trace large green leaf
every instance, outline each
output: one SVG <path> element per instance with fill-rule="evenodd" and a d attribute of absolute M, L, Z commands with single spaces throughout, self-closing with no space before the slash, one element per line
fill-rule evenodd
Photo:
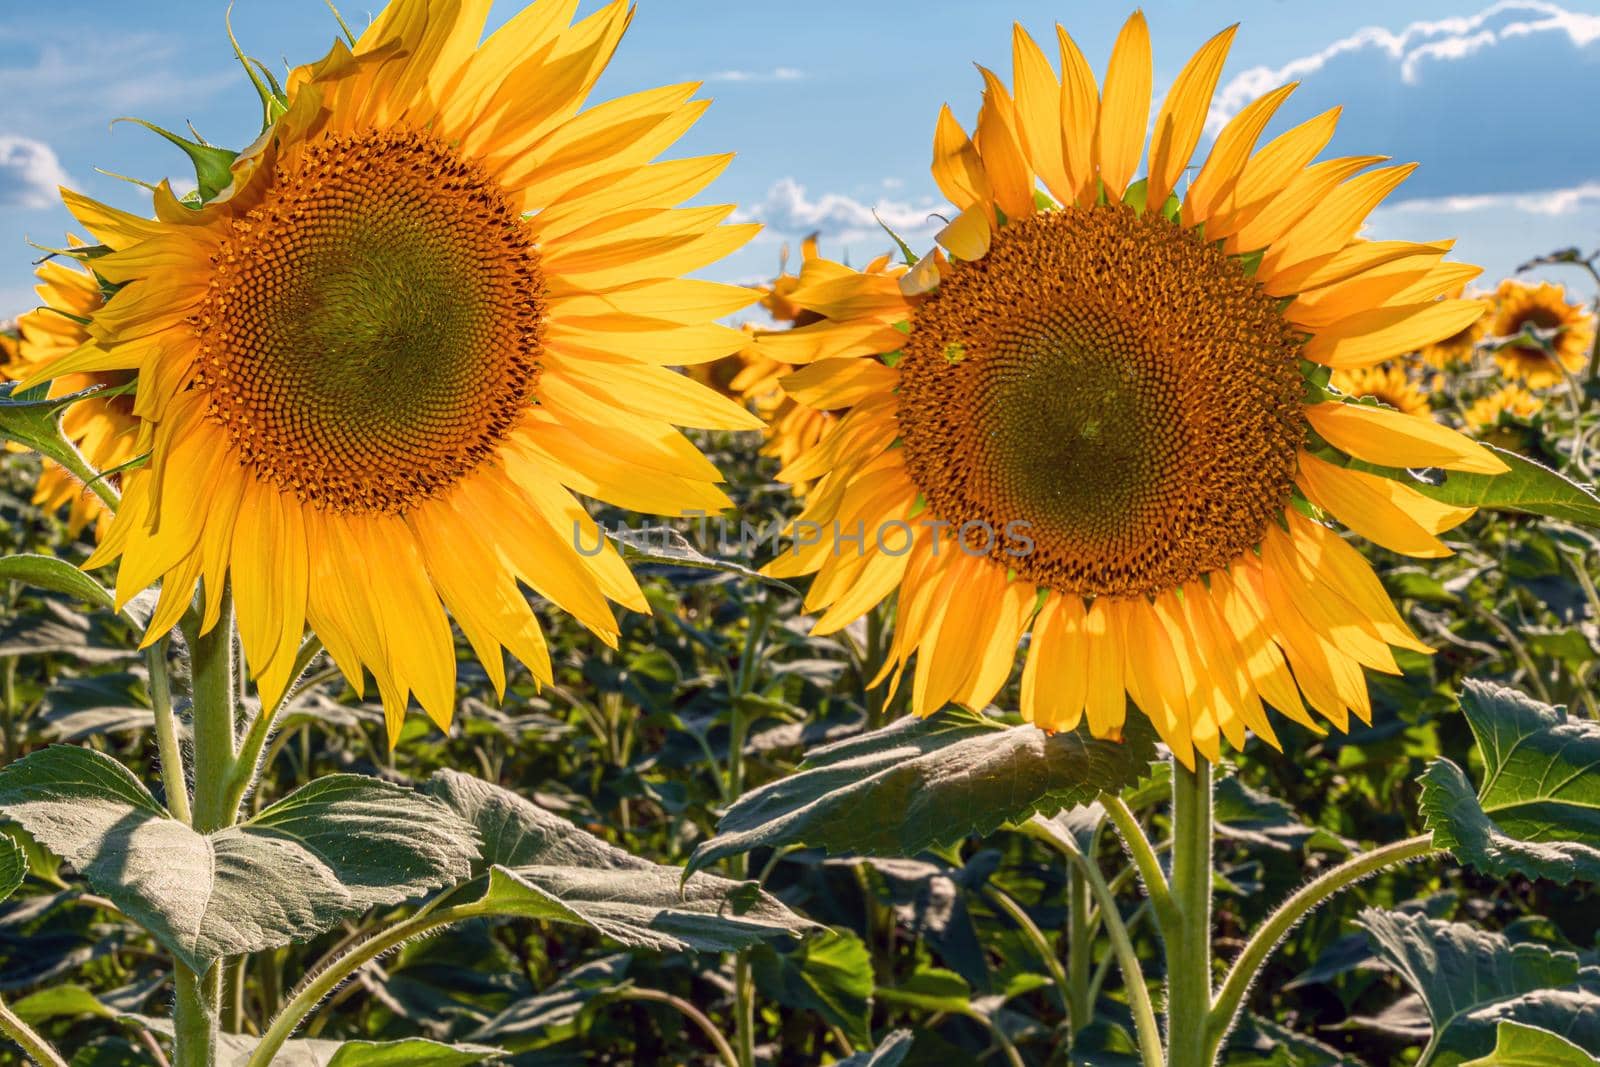
<path fill-rule="evenodd" d="M 464 1067 L 501 1055 L 501 1049 L 477 1044 L 446 1044 L 422 1038 L 407 1038 L 387 1042 L 298 1039 L 286 1041 L 273 1057 L 273 1067 Z M 244 1067 L 259 1043 L 258 1038 L 237 1034 L 222 1033 L 217 1036 L 217 1067 Z M 171 1039 L 173 1032 L 171 1020 L 140 1015 L 125 1015 L 124 1019 Z"/>
<path fill-rule="evenodd" d="M 1465 1063 L 1462 1067 L 1596 1067 L 1600 1061 L 1566 1039 L 1543 1028 L 1512 1022 L 1501 1022 L 1497 1028 L 1497 1041 L 1495 1049 L 1484 1057 Z"/>
<path fill-rule="evenodd" d="M 1600 971 L 1581 968 L 1577 955 L 1532 942 L 1513 942 L 1504 936 L 1460 923 L 1444 922 L 1416 914 L 1368 909 L 1359 916 L 1379 958 L 1399 975 L 1421 998 L 1434 1032 L 1425 1064 L 1446 1065 L 1489 1053 L 1494 1044 L 1496 1024 L 1505 1020 L 1534 1024 L 1562 1033 L 1581 1047 L 1600 1049 Z"/>
<path fill-rule="evenodd" d="M 0 581 L 15 580 L 39 588 L 74 596 L 93 606 L 109 610 L 114 606 L 111 593 L 83 571 L 64 560 L 48 556 L 29 554 L 20 554 L 0 558 Z"/>
<path fill-rule="evenodd" d="M 1422 776 L 1421 810 L 1437 844 L 1475 868 L 1500 877 L 1515 873 L 1566 883 L 1576 879 L 1600 882 L 1600 722 L 1569 718 L 1565 711 L 1542 704 L 1516 691 L 1489 683 L 1468 681 L 1460 703 L 1484 760 L 1484 782 L 1475 793 L 1462 769 L 1447 758 L 1433 761 Z"/>
<path fill-rule="evenodd" d="M 802 843 L 836 853 L 907 856 L 1024 819 L 1037 812 L 1053 812 L 1093 800 L 1101 791 L 1116 792 L 1139 780 L 1155 753 L 1153 732 L 1142 716 L 1130 716 L 1123 742 L 1092 738 L 1086 731 L 1048 734 L 1031 726 L 1011 727 L 991 717 L 952 707 L 925 719 L 906 718 L 877 731 L 822 747 L 808 755 L 799 772 L 745 794 L 720 820 L 717 835 L 698 847 L 689 864 L 691 871 L 757 847 Z"/>
<path fill-rule="evenodd" d="M 1425 495 L 1447 504 L 1525 513 L 1593 526 L 1600 526 L 1600 500 L 1591 489 L 1577 484 L 1558 473 L 1516 453 L 1490 446 L 1485 446 L 1511 468 L 1507 473 L 1491 475 L 1462 472 L 1443 472 L 1442 480 L 1435 484 L 1412 480 L 1407 483 Z"/>
<path fill-rule="evenodd" d="M 100 752 L 68 746 L 52 746 L 0 770 L 0 809 L 47 847 L 73 864 L 85 880 L 155 936 L 185 964 L 201 972 L 217 959 L 305 940 L 374 905 L 391 904 L 467 876 L 477 847 L 474 829 L 441 803 L 398 786 L 356 775 L 333 775 L 314 781 L 241 824 L 205 836 L 171 817 L 128 769 Z"/>
<path fill-rule="evenodd" d="M 681 532 L 671 527 L 660 526 L 633 529 L 627 528 L 610 529 L 606 531 L 624 559 L 636 564 L 652 563 L 692 569 L 723 572 L 777 587 L 797 597 L 800 593 L 786 582 L 763 574 L 759 571 L 734 561 L 708 556 L 696 549 Z"/>
<path fill-rule="evenodd" d="M 830 930 L 819 936 L 807 940 L 786 953 L 765 946 L 751 953 L 752 972 L 763 995 L 797 1011 L 814 1012 L 843 1031 L 856 1047 L 870 1044 L 870 1019 L 874 981 L 871 957 L 861 939 L 851 932 Z"/>
<path fill-rule="evenodd" d="M 93 992 L 84 986 L 75 984 L 62 984 L 43 989 L 16 1002 L 12 1007 L 17 1016 L 31 1025 L 56 1017 L 86 1017 L 113 1018 L 118 1014 L 97 998 Z"/>
<path fill-rule="evenodd" d="M 483 841 L 482 862 L 489 864 L 489 888 L 479 904 L 497 913 L 589 926 L 624 945 L 662 950 L 734 951 L 767 940 L 803 934 L 819 929 L 752 883 L 701 874 L 685 879 L 683 870 L 631 855 L 507 790 L 465 774 L 444 769 L 431 778 L 427 789 L 478 829 Z"/>

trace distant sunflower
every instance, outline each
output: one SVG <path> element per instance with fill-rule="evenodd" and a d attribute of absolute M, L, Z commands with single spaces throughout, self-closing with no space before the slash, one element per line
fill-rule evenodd
<path fill-rule="evenodd" d="M 1370 397 L 1410 415 L 1431 416 L 1431 410 L 1425 392 L 1408 377 L 1403 367 L 1392 362 L 1377 366 L 1335 370 L 1332 375 L 1330 384 L 1344 394 L 1354 398 Z"/>
<path fill-rule="evenodd" d="M 1464 417 L 1466 425 L 1474 431 L 1481 432 L 1492 429 L 1500 423 L 1502 414 L 1516 420 L 1528 420 L 1544 408 L 1544 401 L 1520 385 L 1512 384 L 1503 387 L 1497 391 L 1476 401 L 1466 410 Z"/>
<path fill-rule="evenodd" d="M 394 0 L 356 41 L 289 73 L 269 130 L 232 164 L 232 182 L 203 207 L 180 202 L 163 183 L 152 222 L 68 193 L 68 207 L 112 251 L 93 260 L 95 272 L 121 287 L 88 326 L 93 341 L 53 365 L 48 374 L 138 370 L 137 410 L 150 466 L 128 476 L 122 508 L 90 567 L 120 558 L 119 602 L 160 578 L 163 591 L 145 640 L 172 628 L 203 578 L 206 628 L 217 622 L 228 577 L 246 658 L 267 705 L 283 693 L 307 623 L 357 691 L 372 672 L 395 739 L 411 694 L 440 726 L 449 724 L 455 692 L 453 618 L 503 691 L 502 645 L 548 683 L 551 659 L 522 582 L 614 644 L 619 632 L 608 599 L 640 612 L 648 607 L 631 575 L 572 492 L 664 515 L 727 507 L 717 470 L 673 427 L 757 428 L 753 415 L 667 368 L 716 359 L 741 347 L 743 334 L 714 322 L 752 302 L 749 289 L 681 278 L 745 244 L 757 227 L 722 225 L 732 206 L 677 208 L 725 169 L 729 155 L 653 163 L 704 111 L 693 83 L 652 90 L 583 109 L 632 16 L 623 0 L 569 25 L 576 3 L 532 4 L 480 44 L 490 1 Z"/>
<path fill-rule="evenodd" d="M 38 269 L 40 307 L 17 319 L 18 338 L 5 341 L 4 361 L 0 363 L 0 376 L 19 379 L 81 346 L 89 337 L 81 322 L 103 306 L 100 287 L 92 275 L 51 259 Z M 99 386 L 102 391 L 70 405 L 61 416 L 62 433 L 97 471 L 111 471 L 136 458 L 138 433 L 133 398 L 122 391 L 134 378 L 127 370 L 66 374 L 53 380 L 47 394 L 54 399 Z M 108 528 L 111 515 L 98 498 L 67 471 L 47 463 L 37 483 L 32 503 L 52 512 L 68 507 L 68 534 L 74 538 L 93 520 L 98 537 Z"/>
<path fill-rule="evenodd" d="M 1508 279 L 1501 283 L 1495 294 L 1496 305 L 1490 329 L 1495 338 L 1507 338 L 1525 334 L 1528 330 L 1557 332 L 1542 344 L 1532 340 L 1502 345 L 1495 350 L 1495 359 L 1504 375 L 1536 389 L 1555 385 L 1565 380 L 1566 374 L 1579 372 L 1588 361 L 1594 337 L 1594 318 L 1584 307 L 1568 304 L 1563 286 L 1545 282 L 1530 284 Z"/>
<path fill-rule="evenodd" d="M 925 715 L 952 701 L 981 708 L 1005 685 L 1024 634 L 1032 631 L 1021 687 L 1022 716 L 1049 730 L 1071 729 L 1085 717 L 1096 736 L 1120 736 L 1130 695 L 1181 759 L 1219 758 L 1221 737 L 1239 748 L 1250 730 L 1277 744 L 1264 704 L 1316 730 L 1306 704 L 1340 729 L 1372 712 L 1361 667 L 1397 672 L 1390 645 L 1423 651 L 1360 554 L 1317 517 L 1327 512 L 1382 546 L 1421 557 L 1450 553 L 1438 537 L 1471 513 L 1430 500 L 1402 481 L 1349 468 L 1347 456 L 1392 468 L 1433 466 L 1490 473 L 1505 467 L 1476 443 L 1428 419 L 1323 398 L 1325 369 L 1366 367 L 1460 331 L 1480 313 L 1477 302 L 1439 298 L 1478 272 L 1441 261 L 1449 245 L 1359 239 L 1363 219 L 1413 168 L 1367 170 L 1375 156 L 1308 164 L 1332 137 L 1337 112 L 1322 114 L 1254 150 L 1265 126 L 1293 86 L 1275 90 L 1230 119 L 1179 202 L 1173 193 L 1200 138 L 1233 29 L 1218 35 L 1181 71 L 1155 121 L 1148 179 L 1132 181 L 1144 148 L 1153 72 L 1145 20 L 1136 13 L 1120 31 L 1102 92 L 1064 30 L 1061 76 L 1020 26 L 1014 32 L 1014 93 L 991 71 L 972 138 L 945 108 L 935 134 L 933 176 L 959 212 L 903 281 L 816 260 L 787 298 L 822 321 L 758 339 L 771 359 L 808 366 L 784 380 L 790 396 L 817 409 L 851 409 L 816 450 L 804 519 L 829 532 L 770 564 L 773 575 L 816 574 L 806 602 L 828 633 L 896 594 L 893 647 L 883 673 L 899 679 L 913 657 L 912 708 Z"/>
<path fill-rule="evenodd" d="M 1493 301 L 1477 297 L 1483 312 L 1470 324 L 1450 336 L 1422 347 L 1419 354 L 1423 361 L 1438 370 L 1445 370 L 1471 363 L 1476 347 L 1487 334 L 1494 307 Z M 1451 298 L 1461 298 L 1466 294 L 1464 285 L 1444 295 Z"/>

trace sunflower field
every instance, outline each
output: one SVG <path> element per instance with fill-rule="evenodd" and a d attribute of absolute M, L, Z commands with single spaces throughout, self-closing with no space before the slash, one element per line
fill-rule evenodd
<path fill-rule="evenodd" d="M 1324 158 L 1338 110 L 1267 136 L 1290 83 L 1243 107 L 1197 152 L 1236 26 L 1203 43 L 1158 100 L 1144 15 L 1128 17 L 1098 77 L 1066 26 L 1047 42 L 1015 28 L 1010 70 L 983 69 L 968 121 L 931 106 L 932 175 L 948 203 L 935 244 L 916 248 L 885 227 L 880 257 L 855 267 L 809 239 L 760 287 L 704 280 L 760 228 L 703 201 L 730 157 L 673 154 L 707 105 L 689 85 L 602 99 L 595 81 L 625 58 L 630 6 L 535 0 L 486 38 L 487 0 L 391 0 L 361 31 L 330 16 L 330 51 L 279 74 L 239 50 L 242 90 L 261 102 L 260 137 L 229 148 L 152 126 L 193 164 L 194 192 L 152 183 L 141 214 L 61 191 L 78 227 L 36 263 L 39 300 L 0 333 L 0 983 L 0 1063 L 68 1067 L 426 1067 L 587 1064 L 1082 1067 L 1571 1066 L 1600 1063 L 1600 336 L 1578 286 L 1600 283 L 1600 251 L 1543 250 L 1505 281 L 1451 258 L 1452 240 L 1396 241 L 1367 218 L 1412 172 L 1375 156 Z"/>

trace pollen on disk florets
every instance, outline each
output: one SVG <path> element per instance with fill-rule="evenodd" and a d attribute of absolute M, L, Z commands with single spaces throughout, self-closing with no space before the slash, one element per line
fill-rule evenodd
<path fill-rule="evenodd" d="M 215 256 L 209 291 L 189 321 L 201 341 L 196 384 L 208 394 L 208 415 L 226 427 L 242 461 L 262 478 L 316 506 L 346 512 L 400 512 L 452 486 L 492 452 L 533 402 L 539 373 L 546 289 L 533 239 L 497 185 L 480 168 L 428 133 L 405 130 L 372 131 L 322 135 L 281 165 L 261 203 L 233 223 Z"/>
<path fill-rule="evenodd" d="M 1058 590 L 1092 596 L 1161 593 L 1233 562 L 1254 546 L 1291 495 L 1297 450 L 1306 436 L 1298 355 L 1301 340 L 1241 263 L 1155 214 L 1114 205 L 1043 212 L 1000 228 L 982 260 L 958 264 L 914 314 L 904 352 L 898 414 L 908 470 L 935 515 L 957 527 L 976 521 L 994 531 L 993 554 L 1023 578 Z M 999 532 L 1020 521 L 1034 547 L 1021 555 Z"/>

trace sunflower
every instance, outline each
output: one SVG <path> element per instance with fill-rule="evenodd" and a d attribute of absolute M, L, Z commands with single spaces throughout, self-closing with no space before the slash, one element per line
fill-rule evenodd
<path fill-rule="evenodd" d="M 1496 339 L 1523 338 L 1497 346 L 1494 356 L 1503 374 L 1532 388 L 1543 388 L 1563 382 L 1567 374 L 1581 370 L 1588 361 L 1594 337 L 1594 318 L 1583 307 L 1568 304 L 1563 286 L 1550 283 L 1527 284 L 1509 278 L 1501 283 L 1495 294 L 1496 305 L 1490 329 Z"/>
<path fill-rule="evenodd" d="M 743 333 L 714 323 L 752 302 L 749 289 L 681 278 L 745 244 L 757 227 L 723 224 L 732 206 L 678 208 L 725 169 L 729 155 L 652 162 L 704 112 L 694 84 L 675 85 L 583 107 L 632 17 L 620 0 L 573 24 L 576 0 L 539 0 L 480 43 L 490 0 L 394 0 L 350 46 L 339 40 L 322 61 L 295 69 L 267 103 L 271 126 L 231 164 L 231 181 L 205 204 L 181 203 L 163 182 L 148 221 L 67 192 L 68 207 L 110 251 L 91 260 L 95 273 L 120 288 L 88 324 L 91 341 L 54 364 L 49 374 L 137 370 L 141 447 L 151 450 L 149 468 L 129 475 L 121 509 L 89 568 L 119 559 L 118 601 L 160 578 L 163 590 L 145 641 L 171 629 L 203 582 L 203 628 L 217 624 L 228 579 L 247 662 L 268 707 L 284 692 L 307 623 L 357 692 L 372 672 L 394 741 L 412 693 L 433 721 L 448 726 L 456 691 L 452 617 L 503 694 L 503 647 L 548 683 L 552 664 L 524 584 L 615 645 L 619 630 L 609 601 L 647 611 L 635 579 L 572 493 L 664 515 L 727 507 L 718 472 L 674 427 L 758 428 L 751 414 L 668 368 L 720 358 L 743 345 Z"/>
<path fill-rule="evenodd" d="M 91 274 L 50 259 L 37 270 L 41 307 L 18 318 L 16 340 L 7 339 L 0 375 L 16 380 L 78 348 L 89 337 L 81 323 L 104 303 L 99 285 Z M 48 392 L 52 399 L 99 386 L 101 391 L 69 406 L 61 416 L 62 433 L 97 471 L 112 471 L 137 457 L 137 420 L 133 411 L 133 399 L 124 391 L 134 376 L 127 370 L 70 373 L 54 379 Z M 32 502 L 50 512 L 68 506 L 68 536 L 75 537 L 93 520 L 97 536 L 104 534 L 112 517 L 100 500 L 67 471 L 51 464 L 41 472 Z"/>
<path fill-rule="evenodd" d="M 1371 397 L 1386 405 L 1411 415 L 1431 416 L 1431 411 L 1425 392 L 1408 377 L 1403 367 L 1392 361 L 1378 366 L 1334 370 L 1329 383 L 1343 394 L 1354 398 Z"/>
<path fill-rule="evenodd" d="M 1487 334 L 1494 307 L 1493 301 L 1478 297 L 1482 312 L 1478 318 L 1451 336 L 1423 346 L 1419 352 L 1421 359 L 1434 369 L 1445 370 L 1471 363 L 1477 346 Z M 1444 295 L 1453 298 L 1461 298 L 1466 294 L 1464 285 Z"/>
<path fill-rule="evenodd" d="M 1478 433 L 1491 430 L 1500 424 L 1502 415 L 1518 421 L 1529 420 L 1544 408 L 1544 401 L 1520 385 L 1510 384 L 1474 402 L 1464 413 L 1464 419 L 1467 426 Z"/>
<path fill-rule="evenodd" d="M 1385 408 L 1343 403 L 1323 388 L 1328 369 L 1367 367 L 1459 331 L 1479 315 L 1477 302 L 1443 298 L 1478 270 L 1441 261 L 1450 245 L 1358 239 L 1364 218 L 1413 168 L 1370 169 L 1374 156 L 1310 163 L 1332 137 L 1337 112 L 1325 113 L 1256 148 L 1264 127 L 1293 86 L 1271 92 L 1230 119 L 1179 200 L 1174 191 L 1200 138 L 1233 29 L 1215 36 L 1183 69 L 1155 120 L 1148 177 L 1135 182 L 1153 82 L 1147 23 L 1136 13 L 1120 31 L 1102 90 L 1073 40 L 1060 30 L 1061 74 L 1019 26 L 1014 33 L 1014 91 L 989 70 L 973 136 L 944 108 L 935 131 L 933 176 L 957 209 L 934 250 L 901 279 L 812 261 L 787 299 L 823 318 L 758 340 L 770 358 L 806 366 L 783 381 L 790 396 L 817 409 L 850 408 L 825 440 L 790 466 L 789 478 L 818 478 L 801 520 L 813 532 L 768 566 L 774 576 L 815 575 L 806 602 L 823 634 L 844 627 L 887 596 L 896 596 L 893 644 L 882 674 L 898 684 L 912 661 L 912 709 L 926 715 L 950 702 L 985 707 L 1009 679 L 1022 637 L 1031 633 L 1020 691 L 1022 717 L 1048 730 L 1073 729 L 1084 717 L 1096 736 L 1120 737 L 1130 696 L 1184 762 L 1243 745 L 1250 730 L 1277 744 L 1265 704 L 1317 731 L 1312 712 L 1341 729 L 1372 712 L 1361 667 L 1398 672 L 1391 646 L 1424 651 L 1359 553 L 1323 520 L 1330 515 L 1383 547 L 1422 557 L 1449 554 L 1438 536 L 1471 514 L 1422 496 L 1396 468 L 1430 466 L 1490 473 L 1505 467 L 1479 446 L 1444 426 Z"/>

